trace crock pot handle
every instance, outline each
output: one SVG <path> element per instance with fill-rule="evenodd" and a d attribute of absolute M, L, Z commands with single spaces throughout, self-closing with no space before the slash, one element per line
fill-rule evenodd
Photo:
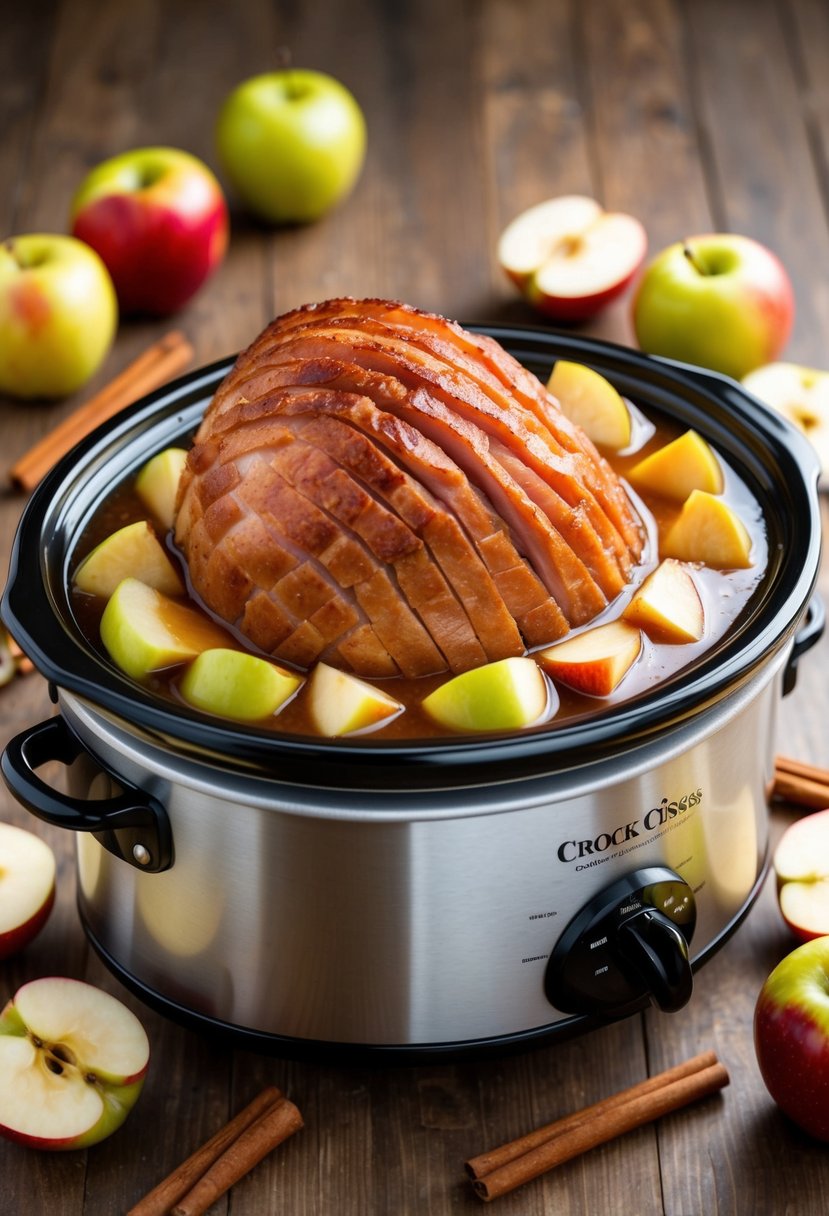
<path fill-rule="evenodd" d="M 782 695 L 786 695 L 794 689 L 796 683 L 798 662 L 802 655 L 818 642 L 824 632 L 826 621 L 826 611 L 822 598 L 816 593 L 810 599 L 802 625 L 795 635 L 792 650 L 783 675 Z"/>
<path fill-rule="evenodd" d="M 34 771 L 48 761 L 57 761 L 68 766 L 86 750 L 59 715 L 27 729 L 9 741 L 0 759 L 0 770 L 12 794 L 37 818 L 61 828 L 92 833 L 111 853 L 142 871 L 159 872 L 169 869 L 173 862 L 172 832 L 166 810 L 156 799 L 144 791 L 128 785 L 121 777 L 113 778 L 124 792 L 119 795 L 101 799 L 76 800 L 46 784 Z"/>

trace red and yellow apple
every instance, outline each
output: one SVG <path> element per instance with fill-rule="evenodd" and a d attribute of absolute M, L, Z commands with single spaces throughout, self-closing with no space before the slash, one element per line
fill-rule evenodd
<path fill-rule="evenodd" d="M 806 815 L 789 826 L 783 834 L 774 852 L 773 861 L 780 910 L 787 925 L 797 938 L 804 941 L 829 934 L 829 809 Z"/>
<path fill-rule="evenodd" d="M 593 316 L 624 292 L 643 263 L 647 250 L 647 237 L 641 222 L 628 214 L 606 211 L 595 199 L 577 195 L 557 197 L 538 204 L 521 213 L 504 230 L 497 245 L 497 257 L 501 267 L 530 303 L 547 316 L 560 321 L 582 321 Z"/>
<path fill-rule="evenodd" d="M 639 282 L 633 305 L 633 321 L 637 339 L 643 351 L 712 369 L 738 379 L 751 370 L 775 359 L 789 339 L 794 317 L 794 295 L 789 277 L 778 257 L 758 241 L 733 233 L 699 235 L 675 243 L 660 252 L 647 266 Z"/>
<path fill-rule="evenodd" d="M 633 625 L 621 620 L 616 620 L 592 628 L 535 654 L 535 658 L 552 678 L 588 695 L 606 697 L 611 694 L 639 656 L 642 644 L 640 630 Z"/>
<path fill-rule="evenodd" d="M 112 275 L 122 312 L 166 315 L 184 306 L 222 261 L 228 242 L 228 213 L 221 187 L 210 169 L 196 157 L 175 148 L 149 147 L 125 152 L 98 165 L 84 178 L 71 203 L 72 233 L 97 251 Z"/>
<path fill-rule="evenodd" d="M 78 390 L 99 369 L 109 351 L 117 329 L 118 311 L 113 283 L 102 260 L 87 245 L 68 236 L 46 234 L 14 236 L 0 243 L 0 392 L 23 399 L 64 397 Z"/>
<path fill-rule="evenodd" d="M 255 215 L 271 223 L 304 223 L 317 220 L 350 193 L 362 169 L 366 148 L 366 126 L 362 110 L 353 95 L 343 84 L 325 73 L 304 69 L 284 69 L 252 77 L 239 84 L 225 100 L 217 120 L 216 143 L 225 174 L 242 201 Z"/>
<path fill-rule="evenodd" d="M 8 958 L 22 950 L 42 929 L 49 917 L 55 900 L 56 863 L 53 851 L 41 838 L 28 831 L 6 823 L 0 823 L 0 960 Z"/>
<path fill-rule="evenodd" d="M 87 1148 L 110 1135 L 122 1124 L 141 1093 L 149 1062 L 149 1043 L 142 1024 L 126 1006 L 105 991 L 71 978 L 49 977 L 31 981 L 21 987 L 0 1014 L 0 1135 L 32 1148 L 58 1150 Z"/>

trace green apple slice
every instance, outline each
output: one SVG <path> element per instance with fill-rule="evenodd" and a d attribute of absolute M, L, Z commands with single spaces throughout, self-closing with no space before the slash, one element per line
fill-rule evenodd
<path fill-rule="evenodd" d="M 97 545 L 78 567 L 74 577 L 74 585 L 83 592 L 108 598 L 125 578 L 133 577 L 167 595 L 181 595 L 184 591 L 183 582 L 177 570 L 147 521 L 140 521 L 121 528 Z"/>
<path fill-rule="evenodd" d="M 401 704 L 374 686 L 352 675 L 320 662 L 315 667 L 308 684 L 308 705 L 313 722 L 320 734 L 327 737 L 342 736 L 372 727 L 397 715 L 404 708 Z"/>
<path fill-rule="evenodd" d="M 142 1024 L 126 1006 L 105 991 L 71 978 L 49 977 L 32 981 L 20 988 L 0 1016 L 0 1132 L 8 1138 L 38 1149 L 73 1149 L 87 1147 L 105 1138 L 121 1125 L 140 1094 L 149 1063 L 149 1043 Z"/>
<path fill-rule="evenodd" d="M 187 662 L 208 648 L 227 647 L 231 641 L 227 633 L 197 610 L 170 598 L 135 578 L 127 578 L 120 583 L 111 596 L 103 613 L 100 627 L 101 639 L 112 659 L 125 673 L 140 680 L 151 672 Z"/>
<path fill-rule="evenodd" d="M 180 692 L 188 703 L 202 710 L 236 719 L 250 721 L 263 719 L 274 714 L 302 683 L 300 677 L 260 657 L 241 651 L 222 647 L 206 650 L 196 657 L 188 668 L 179 685 Z"/>
<path fill-rule="evenodd" d="M 422 704 L 427 713 L 441 725 L 460 731 L 487 731 L 521 729 L 539 720 L 548 708 L 550 691 L 541 671 L 532 659 L 524 657 L 510 657 L 467 671 L 449 679 L 426 697 Z"/>
<path fill-rule="evenodd" d="M 179 448 L 168 448 L 154 456 L 143 467 L 135 480 L 135 490 L 142 503 L 160 525 L 166 530 L 172 529 L 174 523 L 176 499 L 180 478 L 187 459 L 187 451 Z"/>

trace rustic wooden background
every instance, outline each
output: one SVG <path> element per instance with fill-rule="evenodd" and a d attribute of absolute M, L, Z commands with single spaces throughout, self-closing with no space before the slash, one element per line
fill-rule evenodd
<path fill-rule="evenodd" d="M 798 313 L 788 357 L 817 366 L 829 366 L 829 7 L 824 0 L 355 0 L 345 3 L 196 0 L 6 0 L 0 44 L 0 234 L 66 230 L 68 201 L 85 170 L 106 156 L 151 142 L 181 146 L 216 166 L 211 127 L 221 99 L 238 80 L 271 67 L 287 47 L 295 64 L 330 71 L 351 87 L 367 114 L 371 145 L 363 177 L 349 201 L 315 226 L 272 232 L 234 212 L 232 248 L 224 267 L 176 321 L 194 342 L 198 362 L 210 362 L 246 344 L 274 314 L 299 303 L 340 293 L 392 295 L 464 320 L 534 319 L 501 277 L 492 252 L 500 229 L 518 210 L 556 193 L 586 192 L 642 218 L 654 250 L 693 231 L 732 229 L 761 239 L 781 255 L 795 283 Z M 766 973 L 791 947 L 768 883 L 742 929 L 699 974 L 691 1003 L 679 1016 L 650 1013 L 566 1043 L 487 1063 L 368 1070 L 294 1063 L 226 1050 L 126 1000 L 145 1020 L 155 1054 L 149 1082 L 124 1131 L 87 1153 L 41 1155 L 0 1143 L 0 1213 L 22 1216 L 110 1216 L 127 1208 L 267 1082 L 277 1082 L 300 1104 L 308 1126 L 216 1205 L 215 1212 L 299 1216 L 473 1213 L 480 1208 L 461 1171 L 463 1158 L 712 1046 L 731 1069 L 732 1083 L 722 1096 L 616 1141 L 497 1202 L 503 1216 L 515 1214 L 817 1216 L 827 1210 L 829 1155 L 786 1123 L 766 1095 L 755 1065 L 751 1036 L 752 1005 Z M 86 946 L 75 914 L 72 842 L 43 827 L 60 858 L 58 905 L 45 933 L 20 959 L 0 965 L 0 1001 L 28 978 L 59 971 L 123 992 Z M 811 655 L 780 720 L 780 751 L 828 765 L 829 641 Z M 51 405 L 0 404 L 1 460 L 8 464 L 82 399 Z M 33 675 L 0 692 L 0 730 L 4 738 L 51 712 L 42 679 Z M 130 321 L 90 391 L 105 382 L 168 326 Z M 0 559 L 3 568 L 23 500 L 5 487 L 0 498 Z M 631 341 L 625 301 L 589 327 L 593 334 Z M 0 815 L 24 825 L 28 816 L 1 790 Z M 775 836 L 794 812 L 773 810 Z"/>

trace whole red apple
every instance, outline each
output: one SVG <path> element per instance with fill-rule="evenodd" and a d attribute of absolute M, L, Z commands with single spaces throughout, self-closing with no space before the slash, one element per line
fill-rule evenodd
<path fill-rule="evenodd" d="M 228 243 L 228 212 L 222 189 L 212 172 L 197 157 L 173 148 L 153 147 L 133 150 L 99 164 L 85 179 L 71 202 L 72 233 L 97 251 L 112 275 L 122 313 L 169 314 L 184 306 L 221 262 Z"/>
<path fill-rule="evenodd" d="M 787 1116 L 804 1131 L 821 1140 L 829 1141 L 829 937 L 821 937 L 801 945 L 780 962 L 763 985 L 755 1008 L 754 1027 L 755 1050 L 761 1074 L 771 1096 Z"/>

